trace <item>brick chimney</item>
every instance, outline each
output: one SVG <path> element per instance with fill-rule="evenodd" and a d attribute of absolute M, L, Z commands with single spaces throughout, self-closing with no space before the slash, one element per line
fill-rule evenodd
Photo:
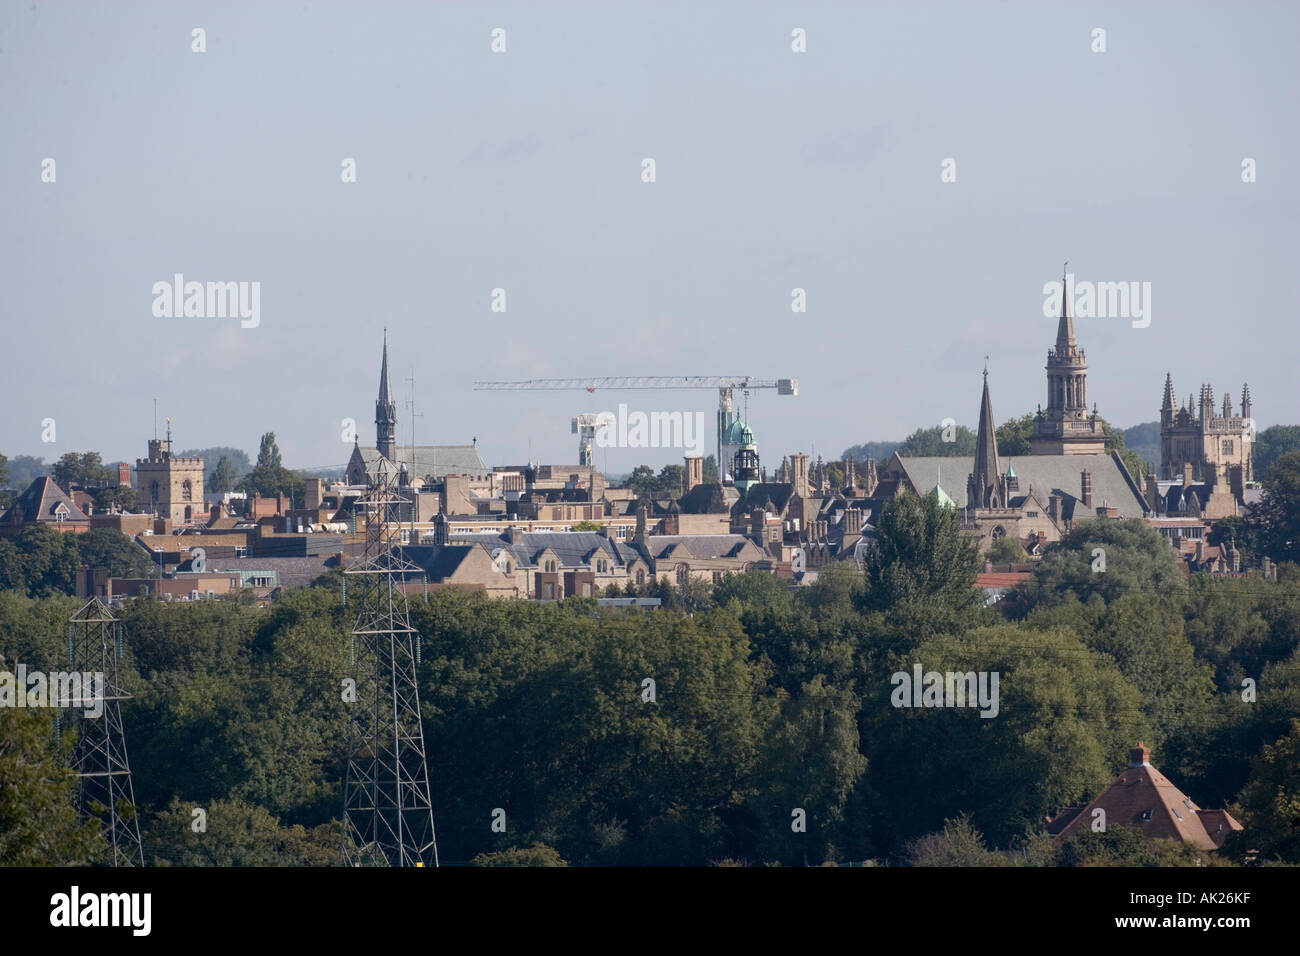
<path fill-rule="evenodd" d="M 1059 522 L 1061 515 L 1061 496 L 1057 494 L 1051 494 L 1049 498 L 1048 511 L 1049 517 L 1055 522 Z"/>
<path fill-rule="evenodd" d="M 305 499 L 304 504 L 306 510 L 316 510 L 320 508 L 322 503 L 321 488 L 321 482 L 319 478 L 312 477 L 304 479 L 304 495 Z"/>
<path fill-rule="evenodd" d="M 1132 767 L 1149 766 L 1150 749 L 1140 742 L 1139 742 L 1136 747 L 1131 749 L 1129 753 L 1130 762 L 1128 766 Z"/>
<path fill-rule="evenodd" d="M 862 524 L 862 511 L 858 508 L 847 508 L 844 513 L 844 533 L 847 535 L 860 533 Z"/>
<path fill-rule="evenodd" d="M 1185 462 L 1183 466 L 1183 478 L 1182 480 L 1184 491 L 1192 486 L 1193 480 L 1193 469 L 1190 462 Z"/>
<path fill-rule="evenodd" d="M 507 539 L 510 544 L 515 545 L 524 544 L 524 533 L 523 529 L 512 526 L 506 530 Z"/>
<path fill-rule="evenodd" d="M 685 466 L 685 476 L 686 492 L 690 492 L 695 487 L 703 483 L 703 458 L 700 456 L 687 456 L 684 458 Z"/>
<path fill-rule="evenodd" d="M 1089 471 L 1083 470 L 1081 473 L 1081 493 L 1080 498 L 1082 505 L 1086 508 L 1092 508 L 1092 477 Z"/>

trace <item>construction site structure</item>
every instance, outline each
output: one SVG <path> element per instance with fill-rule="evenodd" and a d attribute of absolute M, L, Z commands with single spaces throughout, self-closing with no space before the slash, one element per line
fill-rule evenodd
<path fill-rule="evenodd" d="M 475 390 L 584 390 L 592 394 L 599 389 L 631 390 L 650 389 L 718 389 L 716 458 L 720 480 L 731 481 L 734 477 L 731 473 L 734 455 L 748 445 L 753 445 L 752 431 L 740 420 L 735 402 L 737 388 L 747 395 L 750 390 L 775 389 L 779 395 L 798 396 L 798 381 L 792 378 L 762 379 L 746 376 L 615 376 L 581 379 L 539 379 L 494 382 L 482 381 L 474 383 Z M 589 464 L 590 442 L 600 424 L 598 414 L 588 414 L 573 419 L 573 433 L 581 435 L 579 451 L 581 464 Z M 747 436 L 741 434 L 742 429 L 749 432 Z M 578 424 L 581 418 L 587 424 Z M 583 430 L 590 429 L 590 436 Z"/>

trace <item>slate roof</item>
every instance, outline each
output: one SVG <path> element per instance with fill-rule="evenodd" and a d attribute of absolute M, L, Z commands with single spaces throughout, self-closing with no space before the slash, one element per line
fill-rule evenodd
<path fill-rule="evenodd" d="M 680 509 L 682 514 L 727 514 L 740 497 L 734 486 L 724 485 L 719 482 L 698 484 L 680 499 Z"/>
<path fill-rule="evenodd" d="M 693 557 L 704 560 L 736 556 L 748 545 L 756 550 L 759 550 L 747 536 L 734 534 L 720 535 L 655 535 L 647 537 L 647 549 L 655 559 L 661 558 L 676 545 L 682 544 Z"/>
<path fill-rule="evenodd" d="M 431 475 L 437 479 L 449 474 L 481 475 L 491 471 L 479 454 L 476 445 L 433 445 L 429 446 L 414 446 L 415 467 L 412 473 L 413 479 L 422 479 Z M 368 473 L 372 473 L 375 463 L 382 457 L 376 447 L 358 446 L 361 455 Z M 397 461 L 392 464 L 396 468 L 405 463 L 411 469 L 412 447 L 398 444 L 396 448 Z"/>
<path fill-rule="evenodd" d="M 1094 808 L 1103 809 L 1107 826 L 1120 825 L 1136 828 L 1149 838 L 1170 838 L 1208 850 L 1218 849 L 1231 832 L 1243 828 L 1226 810 L 1202 810 L 1149 763 L 1149 750 L 1140 744 L 1130 754 L 1130 764 L 1106 790 L 1081 810 L 1068 810 L 1049 823 L 1047 828 L 1061 838 L 1091 828 Z"/>
<path fill-rule="evenodd" d="M 278 574 L 280 587 L 301 587 L 310 585 L 318 577 L 337 565 L 337 555 L 321 555 L 306 557 L 270 557 L 214 558 L 209 561 L 211 571 L 275 570 Z"/>
<path fill-rule="evenodd" d="M 441 582 L 452 576 L 473 550 L 472 544 L 454 543 L 450 545 L 429 545 L 409 546 L 402 548 L 402 554 L 405 559 L 420 566 L 426 573 L 430 581 Z"/>
<path fill-rule="evenodd" d="M 1116 453 L 1093 455 L 1035 455 L 1007 458 L 1008 464 L 1014 467 L 1021 495 L 1032 489 L 1036 498 L 1045 505 L 1051 494 L 1060 494 L 1062 499 L 1062 517 L 1068 521 L 1096 517 L 1095 508 L 1105 505 L 1118 509 L 1119 518 L 1143 517 L 1149 513 L 1144 499 Z M 899 457 L 912 484 L 922 494 L 928 493 L 938 485 L 960 507 L 964 507 L 967 497 L 967 480 L 974 467 L 974 457 Z M 1081 473 L 1084 469 L 1091 473 L 1093 507 L 1085 509 L 1079 501 L 1081 490 Z"/>
<path fill-rule="evenodd" d="M 24 522 L 57 523 L 56 510 L 61 503 L 67 508 L 65 522 L 89 522 L 89 516 L 48 476 L 40 476 L 32 481 L 27 488 L 0 517 L 0 522 L 11 521 L 20 508 Z"/>
<path fill-rule="evenodd" d="M 522 544 L 511 544 L 507 533 L 487 533 L 457 534 L 451 536 L 452 545 L 480 543 L 491 553 L 502 548 L 510 549 L 519 567 L 535 567 L 539 556 L 548 549 L 555 553 L 562 567 L 586 566 L 598 550 L 603 551 L 615 565 L 625 565 L 639 558 L 639 554 L 630 546 L 595 532 L 524 532 Z"/>

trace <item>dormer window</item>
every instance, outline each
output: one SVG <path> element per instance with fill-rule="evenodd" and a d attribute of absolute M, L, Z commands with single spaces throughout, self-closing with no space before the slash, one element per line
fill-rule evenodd
<path fill-rule="evenodd" d="M 1144 810 L 1141 818 L 1142 822 L 1149 822 L 1152 818 L 1152 811 L 1149 807 L 1148 809 Z"/>

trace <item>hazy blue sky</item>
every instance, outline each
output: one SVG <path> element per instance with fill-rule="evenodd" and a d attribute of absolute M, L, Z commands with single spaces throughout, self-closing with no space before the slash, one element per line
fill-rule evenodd
<path fill-rule="evenodd" d="M 144 455 L 154 407 L 174 418 L 177 448 L 229 444 L 255 452 L 261 432 L 274 429 L 289 466 L 344 463 L 339 420 L 353 416 L 369 444 L 382 327 L 388 326 L 398 401 L 416 377 L 418 443 L 478 442 L 489 464 L 575 460 L 572 414 L 630 406 L 708 412 L 710 448 L 715 392 L 481 393 L 472 381 L 550 376 L 736 374 L 799 378 L 800 397 L 753 396 L 749 416 L 769 468 L 796 447 L 836 457 L 850 443 L 897 438 L 947 417 L 974 425 L 986 351 L 996 419 L 1032 411 L 1045 395 L 1043 364 L 1056 324 L 1043 316 L 1043 289 L 1068 257 L 1078 280 L 1151 282 L 1151 326 L 1139 330 L 1122 317 L 1075 322 L 1090 364 L 1089 397 L 1118 426 L 1155 419 L 1167 369 L 1181 398 L 1208 380 L 1234 397 L 1248 378 L 1260 426 L 1300 421 L 1296 347 L 1297 3 L 1022 3 L 31 3 L 0 3 L 0 274 L 4 322 L 0 452 L 46 457 L 93 448 L 109 459 Z M 236 318 L 155 318 L 151 286 L 180 272 L 189 280 L 261 282 L 261 325 L 244 330 Z M 678 460 L 676 451 L 608 451 L 609 470 Z M 790 312 L 793 287 L 807 289 L 807 314 Z M 494 287 L 507 289 L 507 313 L 489 311 Z M 191 53 L 192 28 L 206 29 L 207 53 Z M 341 183 L 343 158 L 356 158 L 358 182 Z M 641 182 L 642 158 L 657 160 L 657 183 Z M 1241 182 L 1242 158 L 1256 159 L 1258 182 Z M 56 419 L 57 443 L 41 443 L 42 419 Z M 939 181 L 944 158 L 957 159 L 957 182 Z M 807 53 L 791 52 L 793 28 L 807 30 Z M 409 442 L 410 410 L 399 405 L 399 439 Z M 490 52 L 495 27 L 506 29 L 507 53 Z M 56 159 L 57 182 L 40 181 L 44 158 Z M 1106 53 L 1091 51 L 1096 27 L 1106 30 Z"/>

